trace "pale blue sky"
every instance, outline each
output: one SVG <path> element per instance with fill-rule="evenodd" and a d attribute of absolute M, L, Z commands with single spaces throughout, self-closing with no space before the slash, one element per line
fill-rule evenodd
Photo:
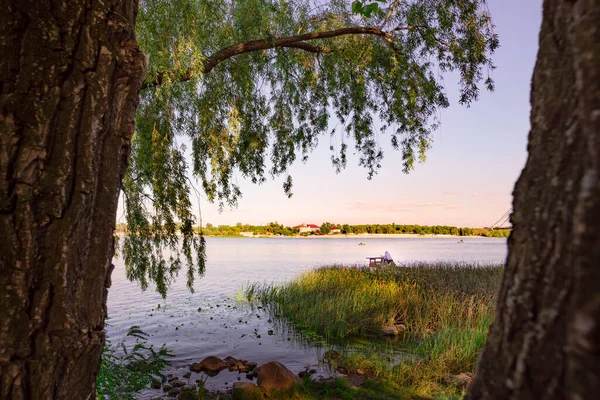
<path fill-rule="evenodd" d="M 526 142 L 529 129 L 529 100 L 530 82 L 538 46 L 538 36 L 542 9 L 541 0 L 493 0 L 488 2 L 501 46 L 494 57 L 497 68 L 492 74 L 497 88 L 493 93 L 482 91 L 480 99 L 469 108 L 458 105 L 455 80 L 451 76 L 444 79 L 452 105 L 441 113 L 441 128 L 434 133 L 433 148 L 429 151 L 426 163 L 420 164 L 409 175 L 403 174 L 400 154 L 390 148 L 388 135 L 380 135 L 380 143 L 384 149 L 385 155 L 380 172 L 370 181 L 366 179 L 366 170 L 357 166 L 358 159 L 349 152 L 348 167 L 337 175 L 330 161 L 330 136 L 323 136 L 317 148 L 306 163 L 298 161 L 290 168 L 294 180 L 293 197 L 289 200 L 283 193 L 281 177 L 257 186 L 238 178 L 243 194 L 237 209 L 227 209 L 219 214 L 218 207 L 201 198 L 202 222 L 216 225 L 237 223 L 264 224 L 274 220 L 287 225 L 329 222 L 357 224 L 361 223 L 436 224 L 463 226 L 490 226 L 511 207 L 513 186 L 526 160 Z"/>

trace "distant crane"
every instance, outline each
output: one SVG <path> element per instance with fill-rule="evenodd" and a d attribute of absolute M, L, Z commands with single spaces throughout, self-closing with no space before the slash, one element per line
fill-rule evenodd
<path fill-rule="evenodd" d="M 508 222 L 510 218 L 510 214 L 511 214 L 513 210 L 512 206 L 508 211 L 503 214 L 489 229 L 491 230 L 496 229 L 505 229 L 504 224 Z"/>

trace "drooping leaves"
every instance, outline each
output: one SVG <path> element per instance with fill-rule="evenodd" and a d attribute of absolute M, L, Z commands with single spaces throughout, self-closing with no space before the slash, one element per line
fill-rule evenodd
<path fill-rule="evenodd" d="M 437 112 L 449 105 L 442 79 L 443 73 L 455 71 L 459 77 L 460 103 L 467 106 L 479 96 L 479 86 L 493 90 L 491 55 L 499 45 L 484 2 L 477 0 L 347 1 L 217 0 L 141 0 L 137 34 L 140 46 L 150 57 L 150 67 L 138 114 L 131 166 L 124 185 L 129 236 L 123 243 L 129 275 L 143 282 L 154 281 L 163 295 L 180 266 L 181 255 L 187 262 L 190 288 L 198 261 L 192 255 L 205 249 L 191 231 L 195 221 L 191 206 L 185 151 L 177 139 L 191 143 L 192 169 L 209 201 L 234 207 L 242 194 L 235 178 L 239 175 L 257 184 L 269 177 L 286 176 L 283 188 L 291 196 L 292 182 L 287 169 L 298 158 L 305 161 L 323 134 L 333 135 L 332 164 L 339 171 L 346 166 L 348 147 L 353 145 L 360 165 L 366 167 L 368 179 L 376 174 L 384 155 L 378 139 L 388 134 L 393 148 L 401 153 L 405 173 L 414 168 L 415 161 L 423 161 L 431 143 L 431 133 L 438 125 Z M 174 237 L 177 233 L 183 234 L 183 248 Z M 165 257 L 160 249 L 166 245 L 172 256 Z"/>

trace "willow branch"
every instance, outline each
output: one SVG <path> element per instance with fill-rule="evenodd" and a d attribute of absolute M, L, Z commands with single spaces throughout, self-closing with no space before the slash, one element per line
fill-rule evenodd
<path fill-rule="evenodd" d="M 224 48 L 207 59 L 204 64 L 204 74 L 210 73 L 214 67 L 221 62 L 238 55 L 250 52 L 281 47 L 292 47 L 300 42 L 304 42 L 308 40 L 323 39 L 355 34 L 368 34 L 388 38 L 389 34 L 378 28 L 372 27 L 350 27 L 329 31 L 315 32 L 303 34 L 272 40 L 254 40 L 242 43 L 235 44 Z"/>
<path fill-rule="evenodd" d="M 298 43 L 291 43 L 282 47 L 291 48 L 296 48 L 301 49 L 308 52 L 315 53 L 326 53 L 330 51 L 328 48 L 324 48 L 317 46 L 312 45 L 304 42 L 300 42 Z"/>
<path fill-rule="evenodd" d="M 367 34 L 382 37 L 391 47 L 398 54 L 403 54 L 395 45 L 392 39 L 392 34 L 375 27 L 349 27 L 330 31 L 325 31 L 302 34 L 270 40 L 253 40 L 228 46 L 222 49 L 205 59 L 203 66 L 203 73 L 208 74 L 221 62 L 242 54 L 258 51 L 276 48 L 296 48 L 315 53 L 324 53 L 330 51 L 328 48 L 324 48 L 306 43 L 306 41 L 338 37 L 348 35 Z M 165 80 L 164 73 L 159 73 L 155 81 L 143 83 L 142 89 L 161 85 Z M 180 82 L 189 81 L 191 78 L 190 70 L 173 80 Z"/>
<path fill-rule="evenodd" d="M 385 18 L 383 22 L 380 27 L 380 29 L 383 29 L 388 22 L 393 12 L 398 5 L 399 1 L 400 0 L 395 0 L 392 5 L 391 5 Z"/>

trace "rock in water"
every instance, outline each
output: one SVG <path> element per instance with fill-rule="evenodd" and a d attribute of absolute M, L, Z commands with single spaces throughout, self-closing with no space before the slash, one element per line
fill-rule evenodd
<path fill-rule="evenodd" d="M 254 370 L 257 366 L 257 363 L 255 362 L 249 362 L 245 363 L 247 367 L 250 371 Z"/>
<path fill-rule="evenodd" d="M 276 390 L 289 389 L 294 385 L 300 383 L 301 379 L 280 363 L 276 361 L 272 361 L 262 365 L 259 373 L 257 382 L 259 387 L 260 387 L 267 391 Z"/>
<path fill-rule="evenodd" d="M 223 361 L 228 363 L 229 365 L 229 371 L 233 371 L 248 372 L 249 368 L 246 363 L 248 361 L 235 359 L 234 357 L 228 356 Z"/>
<path fill-rule="evenodd" d="M 190 366 L 190 370 L 196 372 L 206 372 L 217 373 L 224 369 L 229 367 L 230 365 L 229 363 L 225 362 L 219 358 L 214 356 L 207 357 L 199 363 L 195 363 Z"/>

